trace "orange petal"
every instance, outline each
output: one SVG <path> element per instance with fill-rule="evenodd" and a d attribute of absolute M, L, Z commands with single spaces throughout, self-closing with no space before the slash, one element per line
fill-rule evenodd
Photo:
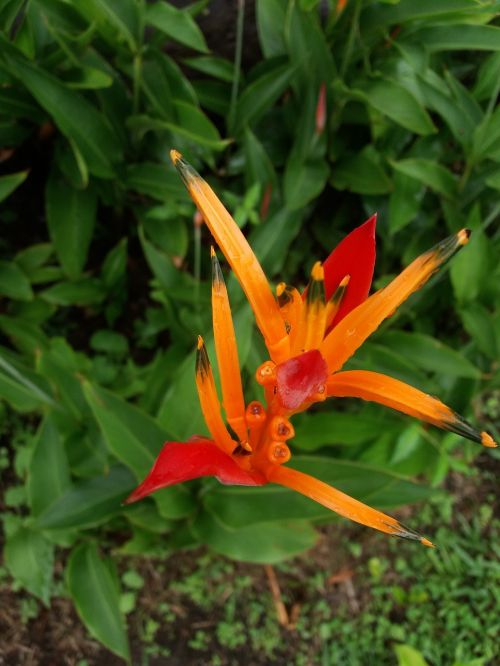
<path fill-rule="evenodd" d="M 238 279 L 248 299 L 256 317 L 257 324 L 263 335 L 271 357 L 277 362 L 288 357 L 289 341 L 279 309 L 262 268 L 251 248 L 238 226 L 211 188 L 201 177 L 182 157 L 177 151 L 172 150 L 170 155 L 196 205 L 202 214 L 207 225 Z"/>
<path fill-rule="evenodd" d="M 316 262 L 313 267 L 309 284 L 308 285 L 303 306 L 298 330 L 294 338 L 291 350 L 291 355 L 295 356 L 305 351 L 318 348 L 323 339 L 325 329 L 326 315 L 326 306 L 324 280 L 324 271 L 320 262 Z"/>
<path fill-rule="evenodd" d="M 289 335 L 290 341 L 290 345 L 293 346 L 296 337 L 298 333 L 301 319 L 303 305 L 303 301 L 302 297 L 296 288 L 288 286 L 283 281 L 277 285 L 276 292 L 281 315 L 285 323 L 285 327 Z"/>
<path fill-rule="evenodd" d="M 231 437 L 225 425 L 221 415 L 220 406 L 211 367 L 203 340 L 199 335 L 198 342 L 196 364 L 196 383 L 201 407 L 204 418 L 209 431 L 217 446 L 229 454 L 232 454 L 238 444 Z"/>
<path fill-rule="evenodd" d="M 327 390 L 328 396 L 341 397 L 356 397 L 364 400 L 376 402 L 432 424 L 440 428 L 450 431 L 487 446 L 496 446 L 495 442 L 487 433 L 478 431 L 462 417 L 456 413 L 439 400 L 403 382 L 376 372 L 366 371 L 345 371 L 331 376 L 327 382 Z"/>
<path fill-rule="evenodd" d="M 393 313 L 397 307 L 426 282 L 441 265 L 459 249 L 468 242 L 470 231 L 463 229 L 459 233 L 449 237 L 416 259 L 398 276 L 386 287 L 378 291 L 344 317 L 332 330 L 325 339 L 320 349 L 329 366 L 330 372 L 334 372 L 340 369 L 348 359 L 378 327 L 382 321 Z"/>
<path fill-rule="evenodd" d="M 248 435 L 245 416 L 245 407 L 236 339 L 226 286 L 218 260 L 213 248 L 211 248 L 212 266 L 212 309 L 214 338 L 221 383 L 223 402 L 227 421 L 238 436 L 241 442 L 248 442 Z"/>
<path fill-rule="evenodd" d="M 403 525 L 393 518 L 379 511 L 368 506 L 338 490 L 315 478 L 291 468 L 279 466 L 273 466 L 266 474 L 269 481 L 292 489 L 310 498 L 337 513 L 356 522 L 395 536 L 416 540 L 426 545 L 433 545 L 429 541 Z"/>

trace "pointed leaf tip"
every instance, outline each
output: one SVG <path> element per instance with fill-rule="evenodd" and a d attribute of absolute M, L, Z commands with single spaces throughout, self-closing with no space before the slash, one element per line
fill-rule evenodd
<path fill-rule="evenodd" d="M 375 233 L 377 216 L 375 213 L 364 223 L 352 231 L 337 245 L 323 264 L 324 268 L 326 299 L 330 298 L 346 276 L 350 275 L 350 279 L 338 311 L 333 320 L 330 329 L 340 322 L 347 314 L 367 298 L 373 277 L 376 253 Z"/>

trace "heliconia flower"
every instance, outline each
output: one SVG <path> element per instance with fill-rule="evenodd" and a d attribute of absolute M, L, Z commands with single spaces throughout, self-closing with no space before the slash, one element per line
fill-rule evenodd
<path fill-rule="evenodd" d="M 327 397 L 355 397 L 379 403 L 490 447 L 497 445 L 487 432 L 478 430 L 439 400 L 396 379 L 371 371 L 341 371 L 342 366 L 395 309 L 426 282 L 440 266 L 468 241 L 471 232 L 463 230 L 445 240 L 413 261 L 405 270 L 384 288 L 368 296 L 375 260 L 375 216 L 353 231 L 337 246 L 323 264 L 317 262 L 312 268 L 310 282 L 302 295 L 293 287 L 280 283 L 274 296 L 262 268 L 241 231 L 210 187 L 176 151 L 171 151 L 171 157 L 199 211 L 239 281 L 250 303 L 270 356 L 256 371 L 256 380 L 264 388 L 265 405 L 256 401 L 245 403 L 241 379 L 236 340 L 228 296 L 219 262 L 212 247 L 212 311 L 215 347 L 219 369 L 225 421 L 223 417 L 210 363 L 203 340 L 199 336 L 196 367 L 196 383 L 202 411 L 211 439 L 196 436 L 184 443 L 167 441 L 147 477 L 129 497 L 128 502 L 136 501 L 163 487 L 203 476 L 215 476 L 221 483 L 254 486 L 274 483 L 293 489 L 343 516 L 391 535 L 418 540 L 430 547 L 432 543 L 391 517 L 356 500 L 315 478 L 284 465 L 292 457 L 287 443 L 295 434 L 290 417 Z"/>

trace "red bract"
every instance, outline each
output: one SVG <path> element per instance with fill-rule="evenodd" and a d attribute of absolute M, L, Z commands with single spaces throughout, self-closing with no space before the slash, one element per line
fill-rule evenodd
<path fill-rule="evenodd" d="M 257 473 L 249 473 L 242 469 L 231 456 L 218 449 L 213 441 L 209 439 L 195 436 L 187 442 L 166 442 L 162 449 L 146 479 L 130 494 L 124 503 L 132 503 L 146 496 L 159 489 L 178 483 L 202 477 L 216 477 L 222 484 L 255 486 L 266 484 L 266 479 Z"/>
<path fill-rule="evenodd" d="M 376 251 L 375 231 L 377 218 L 376 213 L 363 224 L 352 231 L 339 243 L 323 263 L 326 301 L 332 296 L 342 280 L 346 275 L 350 276 L 349 286 L 343 298 L 337 313 L 328 328 L 331 329 L 352 310 L 366 300 L 370 289 L 375 265 Z"/>

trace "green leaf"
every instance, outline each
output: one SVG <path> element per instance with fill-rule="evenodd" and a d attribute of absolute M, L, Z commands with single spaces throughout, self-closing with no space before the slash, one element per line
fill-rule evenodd
<path fill-rule="evenodd" d="M 442 26 L 430 26 L 421 31 L 414 33 L 413 38 L 421 43 L 424 43 L 426 48 L 431 52 L 455 50 L 487 50 L 500 51 L 500 28 L 495 26 L 462 24 L 452 25 L 447 24 Z"/>
<path fill-rule="evenodd" d="M 183 62 L 190 67 L 206 74 L 214 78 L 230 83 L 232 83 L 234 76 L 234 64 L 226 59 L 214 56 L 201 56 L 194 58 L 184 58 Z"/>
<path fill-rule="evenodd" d="M 36 518 L 35 525 L 41 529 L 59 530 L 68 529 L 83 529 L 96 526 L 104 522 L 121 511 L 121 503 L 132 490 L 134 486 L 134 477 L 126 468 L 120 465 L 116 465 L 109 470 L 107 475 L 84 480 L 67 487 L 65 491 L 52 501 Z"/>
<path fill-rule="evenodd" d="M 7 537 L 4 554 L 6 565 L 11 575 L 18 581 L 32 594 L 40 598 L 45 605 L 49 606 L 54 560 L 54 547 L 42 534 L 28 527 L 22 527 Z"/>
<path fill-rule="evenodd" d="M 398 666 L 428 666 L 428 662 L 423 658 L 422 653 L 410 646 L 405 644 L 400 644 L 393 646 L 398 660 Z"/>
<path fill-rule="evenodd" d="M 386 412 L 376 414 L 365 408 L 352 413 L 333 411 L 314 413 L 304 413 L 296 416 L 294 422 L 296 434 L 292 444 L 303 450 L 314 450 L 326 445 L 355 445 L 371 441 L 377 437 L 380 431 L 389 432 L 396 432 L 401 428 L 400 420 L 395 420 Z"/>
<path fill-rule="evenodd" d="M 433 0 L 421 0 L 417 3 L 412 0 L 400 0 L 398 3 L 391 2 L 390 6 L 379 3 L 367 6 L 362 13 L 362 25 L 363 29 L 379 30 L 384 27 L 393 24 L 403 23 L 415 19 L 438 18 L 442 20 L 446 14 L 454 14 L 457 12 L 467 12 L 474 13 L 477 9 L 477 5 L 469 0 L 441 0 L 438 3 Z M 425 44 L 425 40 L 421 43 Z"/>
<path fill-rule="evenodd" d="M 284 36 L 284 30 L 286 15 L 287 3 L 282 0 L 257 0 L 256 5 L 257 23 L 260 46 L 265 57 L 269 58 L 282 55 L 286 52 L 286 48 Z"/>
<path fill-rule="evenodd" d="M 90 344 L 91 348 L 97 351 L 120 356 L 126 354 L 129 349 L 127 338 L 125 336 L 114 331 L 102 329 L 95 332 L 90 339 Z"/>
<path fill-rule="evenodd" d="M 307 522 L 290 521 L 266 525 L 262 524 L 235 529 L 229 527 L 208 511 L 199 514 L 192 528 L 197 538 L 216 552 L 236 560 L 257 563 L 277 563 L 313 547 L 317 539 L 317 534 Z"/>
<path fill-rule="evenodd" d="M 363 90 L 356 90 L 356 97 L 361 98 L 376 110 L 407 129 L 420 135 L 427 135 L 437 132 L 436 128 L 427 112 L 420 102 L 404 87 L 395 81 L 385 78 L 364 84 Z"/>
<path fill-rule="evenodd" d="M 385 194 L 393 190 L 392 182 L 381 165 L 381 157 L 372 146 L 367 146 L 358 154 L 342 159 L 332 167 L 332 172 L 331 181 L 334 187 L 340 190 L 348 190 L 356 193 L 370 195 Z"/>
<path fill-rule="evenodd" d="M 493 319 L 492 315 L 485 307 L 478 303 L 467 303 L 464 309 L 460 310 L 460 315 L 465 329 L 473 339 L 480 351 L 493 360 L 497 359 L 500 352 L 498 348 Z"/>
<path fill-rule="evenodd" d="M 3 349 L 0 353 L 0 396 L 9 402 L 16 410 L 23 411 L 33 411 L 47 405 L 54 406 L 55 404 L 53 399 L 49 392 L 49 388 L 46 382 L 38 377 L 21 363 L 13 363 L 6 352 Z"/>
<path fill-rule="evenodd" d="M 497 108 L 491 115 L 485 117 L 484 121 L 477 125 L 474 132 L 472 154 L 476 160 L 489 158 L 500 161 L 500 109 Z"/>
<path fill-rule="evenodd" d="M 323 160 L 303 162 L 294 158 L 293 152 L 287 163 L 284 178 L 284 193 L 285 203 L 289 211 L 296 210 L 303 207 L 318 196 L 324 188 L 330 172 L 329 165 Z"/>
<path fill-rule="evenodd" d="M 28 497 L 32 515 L 36 517 L 62 496 L 70 485 L 70 473 L 66 453 L 53 417 L 49 413 L 44 419 L 38 431 L 29 466 L 27 485 Z"/>
<path fill-rule="evenodd" d="M 394 188 L 389 200 L 389 228 L 391 233 L 395 233 L 408 225 L 418 214 L 420 208 L 424 190 L 422 183 L 412 177 L 406 175 L 398 172 L 394 178 Z"/>
<path fill-rule="evenodd" d="M 129 467 L 140 481 L 146 476 L 160 451 L 164 442 L 174 439 L 163 426 L 146 413 L 111 392 L 85 381 L 84 393 L 104 436 L 108 446 L 115 456 Z M 164 517 L 175 519 L 188 516 L 193 507 L 191 495 L 183 485 L 176 485 L 157 492 L 154 496 Z M 190 412 L 192 418 L 192 405 L 186 405 Z M 175 408 L 173 416 L 175 421 Z"/>
<path fill-rule="evenodd" d="M 145 162 L 146 163 L 133 164 L 126 166 L 126 184 L 129 189 L 148 195 L 161 201 L 171 201 L 173 196 L 177 198 L 182 194 L 184 188 L 181 180 L 175 171 L 167 166 L 153 163 Z"/>
<path fill-rule="evenodd" d="M 255 123 L 276 101 L 281 96 L 288 86 L 296 70 L 289 65 L 277 65 L 247 86 L 243 91 L 238 101 L 236 108 L 234 134 L 239 134 L 246 126 Z"/>
<path fill-rule="evenodd" d="M 196 50 L 207 53 L 209 50 L 206 44 L 203 34 L 191 16 L 186 11 L 180 10 L 168 3 L 162 2 L 157 2 L 147 7 L 145 15 L 146 22 L 161 31 L 169 37 L 174 40 Z"/>
<path fill-rule="evenodd" d="M 125 624 L 119 605 L 119 591 L 116 580 L 111 573 L 108 562 L 100 557 L 96 547 L 93 543 L 82 543 L 73 551 L 67 564 L 67 583 L 70 593 L 80 617 L 91 634 L 117 655 L 128 661 L 130 656 Z"/>
<path fill-rule="evenodd" d="M 79 190 L 72 187 L 59 175 L 53 170 L 47 181 L 46 190 L 46 216 L 49 233 L 60 262 L 66 274 L 71 278 L 75 278 L 80 275 L 85 265 L 96 221 L 97 199 L 95 192 L 91 189 Z"/>
<path fill-rule="evenodd" d="M 480 218 L 479 207 L 475 205 L 467 221 L 467 225 L 473 230 L 470 240 L 463 252 L 459 253 L 454 259 L 450 266 L 450 276 L 455 296 L 461 304 L 473 302 L 478 296 L 490 277 L 489 258 L 489 241 L 486 235 L 479 226 Z"/>
<path fill-rule="evenodd" d="M 29 174 L 29 170 L 27 170 L 1 176 L 0 177 L 0 202 L 7 198 L 16 188 L 23 183 Z"/>
<path fill-rule="evenodd" d="M 260 183 L 262 187 L 262 191 L 271 184 L 276 186 L 276 174 L 273 165 L 262 144 L 254 133 L 248 127 L 245 128 L 243 142 L 245 158 L 245 183 L 248 190 L 254 183 Z"/>
<path fill-rule="evenodd" d="M 11 74 L 20 80 L 38 102 L 51 116 L 63 134 L 77 145 L 91 173 L 102 178 L 111 178 L 115 176 L 114 165 L 121 158 L 122 150 L 116 135 L 104 115 L 88 102 L 82 95 L 68 88 L 59 80 L 37 66 L 21 57 L 19 53 L 2 38 L 0 41 L 4 49 L 0 59 Z"/>
<path fill-rule="evenodd" d="M 213 488 L 203 496 L 203 503 L 215 519 L 231 529 L 238 529 L 255 524 L 262 525 L 283 520 L 317 520 L 334 519 L 336 514 L 314 501 L 298 493 L 274 484 L 256 488 L 227 487 L 219 485 Z M 391 471 L 362 463 L 321 456 L 293 456 L 291 466 L 321 480 L 366 503 L 385 509 L 422 500 L 432 492 L 428 487 L 414 483 Z"/>
<path fill-rule="evenodd" d="M 13 262 L 0 260 L 0 294 L 16 300 L 29 301 L 33 300 L 33 292 L 28 279 L 23 271 Z"/>
<path fill-rule="evenodd" d="M 452 377 L 464 377 L 474 379 L 481 377 L 481 371 L 461 354 L 444 344 L 425 334 L 394 331 L 385 333 L 379 337 L 378 341 L 393 350 L 409 358 L 419 367 L 425 370 Z"/>
<path fill-rule="evenodd" d="M 84 278 L 77 282 L 62 282 L 54 285 L 46 289 L 40 293 L 41 297 L 48 302 L 56 305 L 67 306 L 77 305 L 82 306 L 99 304 L 105 299 L 106 295 L 101 281 L 95 278 Z"/>
<path fill-rule="evenodd" d="M 96 24 L 103 35 L 114 47 L 122 41 L 125 41 L 132 52 L 136 51 L 137 47 L 136 43 L 139 30 L 138 4 L 133 0 L 120 0 L 119 4 L 112 0 L 77 0 L 74 4 L 80 13 L 92 24 Z M 111 26 L 113 31 L 109 31 L 108 26 Z M 118 34 L 118 39 L 115 34 L 115 30 Z"/>
<path fill-rule="evenodd" d="M 457 181 L 450 171 L 435 161 L 419 158 L 410 158 L 402 160 L 396 161 L 391 161 L 391 165 L 396 171 L 404 174 L 426 185 L 434 191 L 447 197 L 452 198 L 456 195 L 457 187 Z"/>
<path fill-rule="evenodd" d="M 145 131 L 151 130 L 158 131 L 168 130 L 196 144 L 202 144 L 217 150 L 225 148 L 228 144 L 230 140 L 221 140 L 218 130 L 202 111 L 191 103 L 181 100 L 173 100 L 173 105 L 176 112 L 177 120 L 166 120 L 153 118 L 149 116 L 130 116 L 127 121 L 128 126 L 134 129 Z"/>

